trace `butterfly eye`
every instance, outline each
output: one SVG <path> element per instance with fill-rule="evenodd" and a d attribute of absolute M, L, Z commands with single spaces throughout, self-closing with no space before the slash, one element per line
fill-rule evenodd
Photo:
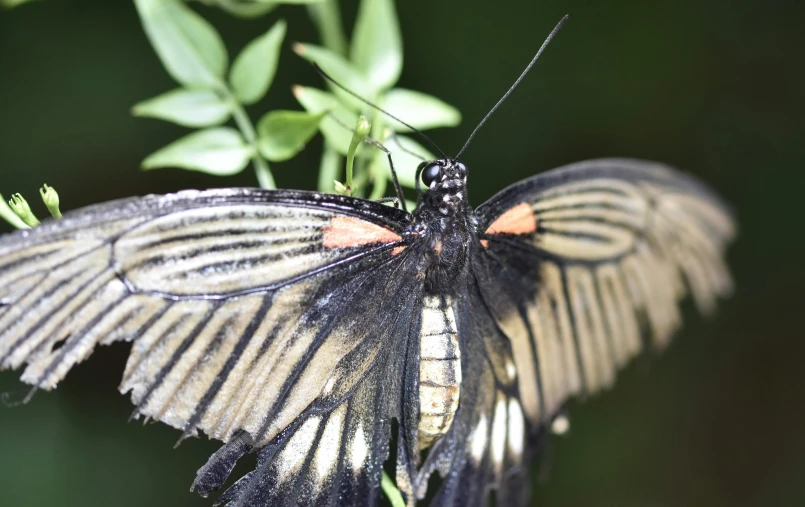
<path fill-rule="evenodd" d="M 422 182 L 426 187 L 430 187 L 433 182 L 438 178 L 441 172 L 442 167 L 437 163 L 431 163 L 426 165 L 422 170 L 421 176 Z"/>

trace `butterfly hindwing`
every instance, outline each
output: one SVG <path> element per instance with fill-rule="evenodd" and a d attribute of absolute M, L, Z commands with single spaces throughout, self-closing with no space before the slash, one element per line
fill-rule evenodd
<path fill-rule="evenodd" d="M 717 299 L 729 294 L 733 285 L 724 261 L 725 244 L 735 235 L 735 227 L 728 209 L 699 182 L 659 164 L 631 160 L 607 159 L 579 163 L 542 174 L 507 188 L 478 209 L 481 232 L 479 254 L 473 257 L 474 274 L 495 318 L 512 343 L 525 413 L 533 424 L 549 421 L 570 395 L 595 392 L 611 385 L 617 370 L 642 349 L 641 327 L 649 327 L 652 345 L 662 349 L 680 324 L 679 301 L 690 292 L 702 313 L 711 312 Z"/>
<path fill-rule="evenodd" d="M 410 215 L 369 201 L 301 192 L 245 190 L 219 190 L 146 197 L 87 208 L 32 230 L 8 235 L 0 243 L 0 368 L 26 367 L 22 379 L 37 388 L 52 389 L 76 363 L 87 359 L 96 345 L 126 340 L 133 344 L 120 389 L 131 393 L 138 415 L 160 420 L 193 435 L 199 430 L 228 443 L 200 473 L 195 485 L 203 494 L 220 487 L 239 456 L 253 449 L 260 449 L 259 469 L 239 481 L 222 499 L 236 505 L 252 505 L 253 499 L 275 499 L 278 505 L 296 504 L 296 498 L 308 498 L 308 504 L 341 506 L 347 490 L 371 506 L 376 500 L 382 462 L 386 458 L 392 418 L 399 418 L 401 385 L 388 379 L 402 379 L 407 340 L 393 338 L 416 333 L 416 306 L 422 290 L 404 257 L 401 233 Z"/>
<path fill-rule="evenodd" d="M 303 412 L 294 423 L 260 451 L 258 468 L 253 475 L 243 479 L 222 497 L 234 506 L 271 505 L 359 506 L 376 504 L 382 466 L 388 454 L 392 418 L 399 418 L 403 388 L 401 384 L 406 366 L 405 353 L 409 337 L 415 341 L 418 331 L 416 318 L 418 294 L 411 285 L 413 277 L 392 268 L 381 269 L 361 283 L 344 287 L 346 307 L 340 310 L 337 319 L 349 327 L 352 334 L 368 336 L 340 361 L 331 377 L 337 380 L 326 388 Z M 388 283 L 389 278 L 398 282 Z"/>

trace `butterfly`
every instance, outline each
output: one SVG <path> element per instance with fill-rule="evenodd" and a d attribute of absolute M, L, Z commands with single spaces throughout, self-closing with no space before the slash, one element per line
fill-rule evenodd
<path fill-rule="evenodd" d="M 446 157 L 420 164 L 417 179 L 424 189 L 414 212 L 355 197 L 292 190 L 220 189 L 138 197 L 83 208 L 37 227 L 0 237 L 0 369 L 23 369 L 22 380 L 38 389 L 51 390 L 99 345 L 130 341 L 131 350 L 119 389 L 131 395 L 137 417 L 158 420 L 182 430 L 182 439 L 202 433 L 225 443 L 198 472 L 192 488 L 205 496 L 223 486 L 240 457 L 257 452 L 257 466 L 222 493 L 216 503 L 239 507 L 268 505 L 377 506 L 383 465 L 393 451 L 396 483 L 410 507 L 425 496 L 431 475 L 442 477 L 431 506 L 487 506 L 489 490 L 495 489 L 497 505 L 521 505 L 528 496 L 527 470 L 537 442 L 570 397 L 595 394 L 612 386 L 617 371 L 646 348 L 663 349 L 680 325 L 679 302 L 689 293 L 702 313 L 712 313 L 718 300 L 733 291 L 724 251 L 737 230 L 729 208 L 698 180 L 658 163 L 626 159 L 591 160 L 555 169 L 516 183 L 473 210 L 467 198 L 468 168 L 456 158 Z"/>
<path fill-rule="evenodd" d="M 723 259 L 725 246 L 736 230 L 727 208 L 698 181 L 658 164 L 631 160 L 604 159 L 578 163 L 541 174 L 509 187 L 473 211 L 466 198 L 467 167 L 454 160 L 437 160 L 421 170 L 426 193 L 413 213 L 358 198 L 299 191 L 244 189 L 190 191 L 110 202 L 66 214 L 63 219 L 0 238 L 0 365 L 4 368 L 26 367 L 21 379 L 41 389 L 52 389 L 75 364 L 87 358 L 96 346 L 124 340 L 133 344 L 119 390 L 131 393 L 137 415 L 160 420 L 191 436 L 200 431 L 226 443 L 200 471 L 194 487 L 205 494 L 221 486 L 240 456 L 258 449 L 259 467 L 235 483 L 218 501 L 236 505 L 374 505 L 383 462 L 388 457 L 392 420 L 398 421 L 397 484 L 410 500 L 424 495 L 429 475 L 436 470 L 445 479 L 433 505 L 484 505 L 484 490 L 496 486 L 500 505 L 514 505 L 524 494 L 529 442 L 572 395 L 595 393 L 612 385 L 616 371 L 648 345 L 641 338 L 641 323 L 646 325 L 651 346 L 663 348 L 680 324 L 678 301 L 689 292 L 702 312 L 711 313 L 718 297 L 729 294 L 733 285 Z"/>

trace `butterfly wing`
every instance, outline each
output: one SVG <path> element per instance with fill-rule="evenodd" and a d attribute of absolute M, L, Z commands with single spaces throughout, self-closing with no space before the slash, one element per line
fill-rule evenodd
<path fill-rule="evenodd" d="M 456 305 L 464 379 L 459 407 L 449 433 L 432 449 L 418 476 L 418 494 L 423 495 L 429 476 L 437 470 L 444 479 L 432 505 L 440 507 L 486 506 L 491 490 L 495 488 L 497 505 L 523 505 L 527 497 L 527 463 L 547 425 L 567 398 L 574 394 L 593 393 L 612 384 L 615 371 L 643 348 L 639 322 L 646 321 L 655 345 L 663 348 L 679 324 L 678 301 L 690 290 L 702 312 L 712 312 L 716 298 L 730 293 L 732 285 L 723 260 L 725 245 L 734 234 L 734 224 L 725 206 L 699 183 L 659 164 L 627 160 L 594 160 L 557 169 L 509 187 L 476 210 L 481 236 L 470 245 L 471 276 Z"/>
<path fill-rule="evenodd" d="M 477 210 L 481 232 L 479 253 L 473 257 L 473 271 L 491 315 L 511 341 L 521 399 L 527 419 L 535 427 L 551 419 L 569 395 L 595 392 L 612 385 L 617 369 L 642 350 L 641 323 L 646 322 L 654 347 L 663 348 L 680 324 L 679 301 L 690 292 L 702 313 L 712 313 L 717 299 L 732 292 L 731 278 L 724 260 L 725 248 L 736 232 L 729 209 L 698 181 L 659 164 L 634 160 L 604 159 L 573 164 L 531 178 L 503 190 Z"/>
<path fill-rule="evenodd" d="M 376 378 L 401 378 L 407 342 L 421 288 L 398 252 L 406 247 L 401 235 L 409 214 L 364 200 L 311 193 L 238 189 L 180 193 L 120 201 L 87 208 L 27 231 L 0 238 L 0 368 L 17 368 L 27 364 L 22 379 L 40 389 L 52 389 L 76 363 L 85 360 L 97 345 L 126 340 L 134 343 L 119 390 L 132 393 L 137 415 L 158 419 L 193 436 L 198 430 L 227 443 L 200 472 L 195 485 L 203 494 L 220 487 L 239 456 L 254 448 L 261 448 L 259 469 L 240 481 L 224 497 L 237 505 L 254 505 L 258 498 L 272 499 L 272 505 L 288 505 L 303 497 L 318 505 L 349 505 L 342 499 L 357 494 L 361 504 L 372 504 L 388 447 L 391 417 L 398 417 L 400 388 Z"/>
<path fill-rule="evenodd" d="M 415 279 L 415 273 L 407 273 L 403 264 L 397 264 L 397 269 L 376 269 L 360 283 L 346 283 L 342 296 L 354 309 L 341 309 L 339 318 L 353 335 L 370 334 L 341 361 L 325 388 L 282 434 L 260 450 L 257 469 L 238 481 L 219 500 L 233 506 L 275 505 L 356 506 L 377 504 L 382 465 L 388 455 L 392 418 L 400 418 L 407 347 L 418 339 L 418 311 L 422 294 L 409 282 Z M 208 464 L 219 465 L 215 456 Z M 376 301 L 380 304 L 366 305 L 365 301 Z"/>

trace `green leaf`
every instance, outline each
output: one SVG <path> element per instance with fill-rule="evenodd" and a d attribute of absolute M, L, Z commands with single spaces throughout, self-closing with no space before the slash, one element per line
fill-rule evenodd
<path fill-rule="evenodd" d="M 346 108 L 334 95 L 315 88 L 295 86 L 293 92 L 298 101 L 308 112 L 313 114 L 328 113 L 322 120 L 320 124 L 320 129 L 327 142 L 341 155 L 347 154 L 352 135 L 352 127 L 357 121 L 358 115 Z"/>
<path fill-rule="evenodd" d="M 259 3 L 273 3 L 295 5 L 310 4 L 323 2 L 325 0 L 255 0 Z"/>
<path fill-rule="evenodd" d="M 243 104 L 252 104 L 260 100 L 266 93 L 274 78 L 278 64 L 280 50 L 286 31 L 286 23 L 282 20 L 276 22 L 270 30 L 247 45 L 234 61 L 229 79 L 235 95 Z"/>
<path fill-rule="evenodd" d="M 231 105 L 212 90 L 206 89 L 184 89 L 180 88 L 142 102 L 133 107 L 132 112 L 135 116 L 157 118 L 188 127 L 204 127 L 218 125 L 225 122 L 231 116 Z"/>
<path fill-rule="evenodd" d="M 30 228 L 12 209 L 7 202 L 4 197 L 0 193 L 0 218 L 2 218 L 14 227 L 18 229 L 26 229 Z"/>
<path fill-rule="evenodd" d="M 392 507 L 405 507 L 405 502 L 399 490 L 385 471 L 382 472 L 381 487 L 384 493 L 387 497 Z"/>
<path fill-rule="evenodd" d="M 343 86 L 361 97 L 371 101 L 376 93 L 369 84 L 366 77 L 344 57 L 328 49 L 313 45 L 297 43 L 293 47 L 294 52 L 306 60 L 317 64 L 329 75 Z M 368 106 L 345 92 L 328 81 L 328 86 L 346 103 L 356 111 L 360 111 Z"/>
<path fill-rule="evenodd" d="M 259 122 L 257 127 L 258 137 L 258 148 L 263 156 L 270 161 L 282 161 L 290 159 L 303 149 L 305 145 L 315 134 L 323 117 L 326 113 L 315 114 L 298 111 L 279 110 L 267 113 Z"/>
<path fill-rule="evenodd" d="M 203 172 L 216 175 L 232 175 L 240 172 L 246 167 L 254 151 L 247 145 L 238 131 L 229 127 L 220 127 L 196 132 L 178 140 L 152 154 L 143 161 L 142 165 L 143 169 L 150 169 L 166 167 L 176 167 Z"/>
<path fill-rule="evenodd" d="M 204 86 L 214 88 L 220 87 L 227 67 L 228 58 L 222 39 L 213 26 L 179 0 L 134 0 L 146 33 L 166 69 L 175 80 L 186 86 Z"/>
<path fill-rule="evenodd" d="M 325 0 L 320 2 L 309 5 L 307 10 L 311 19 L 318 29 L 319 39 L 324 46 L 342 55 L 346 55 L 348 46 L 342 23 L 341 14 L 338 0 Z"/>
<path fill-rule="evenodd" d="M 416 176 L 416 171 L 418 166 L 423 160 L 403 150 L 402 148 L 418 155 L 427 160 L 436 160 L 435 156 L 416 141 L 406 136 L 396 136 L 396 138 L 389 137 L 382 141 L 385 147 L 392 153 L 392 157 L 397 174 L 401 185 L 411 188 L 415 188 Z M 386 174 L 390 180 L 391 176 L 387 155 L 378 149 L 372 160 L 372 166 L 371 171 L 376 174 Z"/>
<path fill-rule="evenodd" d="M 342 158 L 335 148 L 332 147 L 329 142 L 325 142 L 322 153 L 318 175 L 317 190 L 324 192 L 332 192 L 333 188 L 333 182 L 338 176 L 342 167 Z"/>
<path fill-rule="evenodd" d="M 259 2 L 247 3 L 242 3 L 236 0 L 217 0 L 216 5 L 223 10 L 229 13 L 242 18 L 254 18 L 262 16 L 274 10 L 279 5 L 274 3 L 263 3 Z"/>
<path fill-rule="evenodd" d="M 31 1 L 33 0 L 0 0 L 0 6 L 5 7 L 11 8 Z"/>
<path fill-rule="evenodd" d="M 244 18 L 254 18 L 262 16 L 273 10 L 281 4 L 288 4 L 295 5 L 323 3 L 324 0 L 202 0 L 203 4 L 214 5 L 231 14 Z"/>
<path fill-rule="evenodd" d="M 395 88 L 386 93 L 383 97 L 380 106 L 382 108 L 418 129 L 423 130 L 440 127 L 452 127 L 458 125 L 461 120 L 461 113 L 455 108 L 435 97 L 407 89 Z M 411 132 L 408 128 L 394 122 L 395 130 L 399 132 Z"/>
<path fill-rule="evenodd" d="M 403 61 L 402 40 L 398 21 L 392 0 L 363 0 L 360 6 L 353 35 L 351 54 L 351 61 L 363 72 L 367 75 L 372 86 L 378 90 L 384 90 L 392 87 L 399 79 L 402 69 Z"/>

